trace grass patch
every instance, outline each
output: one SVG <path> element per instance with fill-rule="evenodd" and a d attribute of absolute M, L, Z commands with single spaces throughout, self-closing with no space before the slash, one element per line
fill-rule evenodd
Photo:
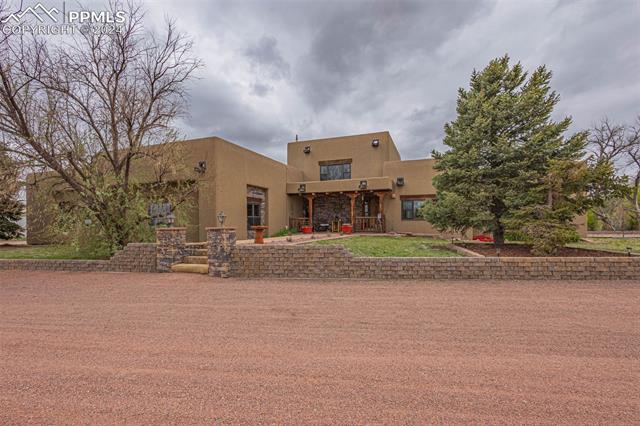
<path fill-rule="evenodd" d="M 84 260 L 103 259 L 107 259 L 106 254 L 87 253 L 79 250 L 71 246 L 65 245 L 45 245 L 43 246 L 7 247 L 0 248 L 0 259 L 80 259 Z"/>
<path fill-rule="evenodd" d="M 446 249 L 447 240 L 438 239 L 423 237 L 399 237 L 355 236 L 353 237 L 330 240 L 322 240 L 312 243 L 319 245 L 342 245 L 356 256 L 363 257 L 443 257 L 462 256 L 458 253 Z"/>
<path fill-rule="evenodd" d="M 589 240 L 594 242 L 579 241 L 581 242 L 568 244 L 569 247 L 576 247 L 586 249 L 610 251 L 626 253 L 626 248 L 631 247 L 633 253 L 640 254 L 640 238 L 618 238 L 596 237 L 590 237 Z"/>

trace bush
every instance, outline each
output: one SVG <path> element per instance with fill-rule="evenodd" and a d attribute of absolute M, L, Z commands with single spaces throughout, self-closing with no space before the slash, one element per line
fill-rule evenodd
<path fill-rule="evenodd" d="M 602 230 L 602 226 L 601 222 L 597 217 L 595 213 L 591 210 L 590 209 L 587 213 L 587 229 L 590 231 L 598 231 Z"/>
<path fill-rule="evenodd" d="M 523 232 L 526 237 L 525 241 L 531 244 L 533 254 L 540 256 L 548 255 L 552 255 L 556 253 L 558 249 L 563 247 L 570 242 L 576 242 L 580 240 L 580 237 L 573 225 L 567 225 L 557 224 L 541 221 L 535 221 L 524 227 Z"/>
<path fill-rule="evenodd" d="M 273 237 L 280 237 L 298 234 L 298 230 L 296 229 L 290 229 L 287 227 L 281 229 L 272 235 L 270 236 Z"/>

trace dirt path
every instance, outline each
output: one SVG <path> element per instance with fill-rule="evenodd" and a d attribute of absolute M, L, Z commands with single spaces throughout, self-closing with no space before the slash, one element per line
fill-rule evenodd
<path fill-rule="evenodd" d="M 441 282 L 336 282 L 216 280 L 200 276 L 169 274 L 32 273 L 0 271 L 0 424 L 91 423 L 200 424 L 259 423 L 268 424 L 459 423 L 640 424 L 640 282 L 527 282 L 515 283 Z"/>

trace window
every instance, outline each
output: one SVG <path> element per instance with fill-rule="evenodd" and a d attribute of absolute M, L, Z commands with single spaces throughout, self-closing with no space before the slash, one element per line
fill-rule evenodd
<path fill-rule="evenodd" d="M 252 226 L 257 226 L 261 225 L 261 211 L 259 202 L 251 201 L 247 201 L 247 229 L 251 229 Z"/>
<path fill-rule="evenodd" d="M 424 205 L 425 201 L 424 199 L 403 199 L 402 202 L 402 220 L 410 220 L 421 219 L 418 213 L 420 208 Z"/>
<path fill-rule="evenodd" d="M 338 160 L 340 161 L 324 162 L 320 162 L 320 180 L 323 181 L 330 180 L 351 179 L 351 160 Z"/>

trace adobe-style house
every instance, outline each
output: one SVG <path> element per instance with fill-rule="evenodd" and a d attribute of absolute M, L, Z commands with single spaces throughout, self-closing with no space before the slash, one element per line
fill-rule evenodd
<path fill-rule="evenodd" d="M 416 213 L 422 204 L 435 197 L 435 189 L 432 184 L 434 172 L 432 159 L 402 160 L 390 134 L 385 132 L 292 142 L 287 146 L 287 165 L 217 137 L 205 138 L 176 142 L 176 149 L 181 149 L 180 160 L 183 164 L 185 172 L 172 178 L 195 180 L 197 188 L 176 224 L 187 227 L 187 238 L 191 241 L 206 241 L 206 227 L 218 226 L 217 214 L 222 211 L 226 215 L 225 226 L 235 227 L 239 239 L 252 237 L 251 225 L 265 225 L 272 234 L 288 226 L 292 228 L 311 226 L 317 231 L 334 230 L 338 224 L 351 224 L 354 232 L 389 232 L 427 234 L 439 234 L 429 223 L 419 218 Z M 31 184 L 27 191 L 27 239 L 30 244 L 49 243 L 46 221 L 40 220 L 45 206 L 53 204 L 57 201 L 53 192 Z M 579 230 L 585 230 L 584 223 L 579 223 Z"/>

